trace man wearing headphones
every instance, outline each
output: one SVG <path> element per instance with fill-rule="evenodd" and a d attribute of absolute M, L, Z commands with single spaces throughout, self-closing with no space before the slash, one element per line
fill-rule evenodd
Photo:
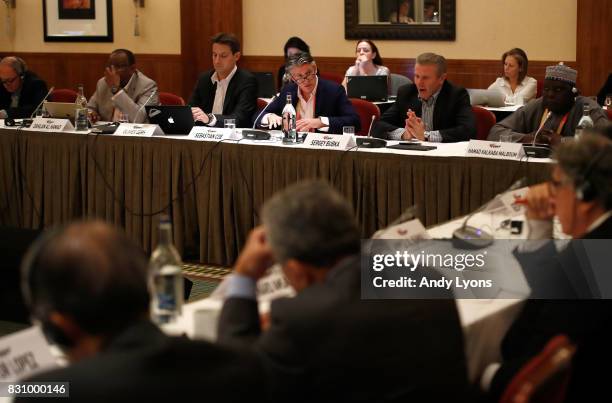
<path fill-rule="evenodd" d="M 602 135 L 589 134 L 576 141 L 562 143 L 555 151 L 557 162 L 550 182 L 531 187 L 527 196 L 527 215 L 530 239 L 552 239 L 553 216 L 558 216 L 563 232 L 574 239 L 559 251 L 551 241 L 535 251 L 522 251 L 515 254 L 532 289 L 532 293 L 523 310 L 506 335 L 501 346 L 503 362 L 489 367 L 483 376 L 492 380 L 490 392 L 493 398 L 498 397 L 521 367 L 542 350 L 548 341 L 558 334 L 565 334 L 577 347 L 566 401 L 598 401 L 609 382 L 607 374 L 597 364 L 601 362 L 611 362 L 612 348 L 608 340 L 612 331 L 612 302 L 610 298 L 612 286 L 609 274 L 612 252 L 609 241 L 612 237 L 612 142 Z"/>
<path fill-rule="evenodd" d="M 27 65 L 20 57 L 10 56 L 0 60 L 0 79 L 2 84 L 0 87 L 0 119 L 11 118 L 29 118 L 37 107 L 47 94 L 47 84 L 35 74 L 27 69 Z"/>
<path fill-rule="evenodd" d="M 37 375 L 29 381 L 39 382 L 56 381 L 70 382 L 70 398 L 74 401 L 202 401 L 226 402 L 244 401 L 244 396 L 264 396 L 266 387 L 262 377 L 262 368 L 254 357 L 229 350 L 206 342 L 166 336 L 148 318 L 150 298 L 147 283 L 147 261 L 143 252 L 123 234 L 103 222 L 90 221 L 74 223 L 63 229 L 46 234 L 34 244 L 26 255 L 22 268 L 22 289 L 34 322 L 40 324 L 48 339 L 63 349 L 70 363 L 68 367 Z"/>
<path fill-rule="evenodd" d="M 574 136 L 577 125 L 583 115 L 584 107 L 589 105 L 590 111 L 590 116 L 596 126 L 602 122 L 607 122 L 607 115 L 596 102 L 586 97 L 580 96 L 576 87 L 577 71 L 563 64 L 546 67 L 545 78 L 541 97 L 532 101 L 492 127 L 488 137 L 489 141 L 499 141 L 501 134 L 511 134 L 514 142 L 532 143 L 536 134 L 538 139 L 534 142 L 555 145 L 560 142 L 561 137 Z"/>

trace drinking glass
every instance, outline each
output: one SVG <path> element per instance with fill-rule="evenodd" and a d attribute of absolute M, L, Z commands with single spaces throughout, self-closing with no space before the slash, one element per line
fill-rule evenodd
<path fill-rule="evenodd" d="M 231 136 L 232 138 L 235 134 L 235 132 L 236 126 L 235 119 L 225 119 L 224 122 L 224 127 L 229 130 Z"/>
<path fill-rule="evenodd" d="M 502 133 L 504 134 L 500 134 L 499 141 L 502 142 L 513 142 L 513 138 L 512 134 L 508 133 Z"/>
<path fill-rule="evenodd" d="M 117 122 L 121 124 L 122 123 L 129 123 L 129 119 L 128 114 L 123 112 L 119 112 L 117 115 Z"/>
<path fill-rule="evenodd" d="M 353 126 L 344 126 L 343 129 L 343 135 L 353 135 L 355 134 L 355 130 Z"/>

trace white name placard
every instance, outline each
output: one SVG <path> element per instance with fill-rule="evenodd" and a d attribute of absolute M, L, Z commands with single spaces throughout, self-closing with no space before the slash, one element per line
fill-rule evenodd
<path fill-rule="evenodd" d="M 68 119 L 39 118 L 34 118 L 30 128 L 32 130 L 48 131 L 53 132 L 71 131 L 75 130 L 72 124 Z"/>
<path fill-rule="evenodd" d="M 308 148 L 336 150 L 345 150 L 356 146 L 355 136 L 345 135 L 336 135 L 324 133 L 308 133 L 304 145 Z"/>
<path fill-rule="evenodd" d="M 0 381 L 5 382 L 13 382 L 22 379 L 42 370 L 54 367 L 57 365 L 48 344 L 39 327 L 34 326 L 22 331 L 11 334 L 0 339 Z"/>
<path fill-rule="evenodd" d="M 113 135 L 118 136 L 146 137 L 151 137 L 155 135 L 165 135 L 161 129 L 158 125 L 154 124 L 143 124 L 121 123 Z"/>
<path fill-rule="evenodd" d="M 203 141 L 210 141 L 233 140 L 239 140 L 241 137 L 236 130 L 221 128 L 201 126 L 194 126 L 190 132 L 188 136 L 189 139 Z"/>
<path fill-rule="evenodd" d="M 524 187 L 511 191 L 509 191 L 504 194 L 500 196 L 500 200 L 506 209 L 506 211 L 509 216 L 515 216 L 525 214 L 526 210 L 525 206 L 522 202 L 526 197 L 529 187 Z"/>
<path fill-rule="evenodd" d="M 521 160 L 524 156 L 524 151 L 521 143 L 501 142 L 497 142 L 478 140 L 470 140 L 466 154 L 466 156 L 510 160 Z"/>

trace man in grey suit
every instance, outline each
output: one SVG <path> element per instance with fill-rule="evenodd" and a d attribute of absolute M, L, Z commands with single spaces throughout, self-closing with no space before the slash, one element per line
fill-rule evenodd
<path fill-rule="evenodd" d="M 117 49 L 111 53 L 104 72 L 104 77 L 99 80 L 96 86 L 96 90 L 88 104 L 90 111 L 91 120 L 118 121 L 122 113 L 127 116 L 128 122 L 139 123 L 146 121 L 145 105 L 159 105 L 157 83 L 145 75 L 136 68 L 134 53 L 126 49 Z"/>
<path fill-rule="evenodd" d="M 460 401 L 467 384 L 462 332 L 455 303 L 452 299 L 424 300 L 361 300 L 359 252 L 361 234 L 349 203 L 325 182 L 313 181 L 295 184 L 276 195 L 263 206 L 262 226 L 253 230 L 235 265 L 234 275 L 229 281 L 224 305 L 220 316 L 218 341 L 227 345 L 252 349 L 262 357 L 269 371 L 275 402 L 345 402 L 454 401 Z M 296 298 L 279 298 L 271 303 L 269 329 L 262 331 L 255 294 L 255 282 L 274 261 L 281 263 L 285 277 L 297 292 Z"/>

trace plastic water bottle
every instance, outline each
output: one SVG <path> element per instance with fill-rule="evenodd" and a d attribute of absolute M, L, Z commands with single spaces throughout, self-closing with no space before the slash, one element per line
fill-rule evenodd
<path fill-rule="evenodd" d="M 77 106 L 75 110 L 75 127 L 77 131 L 84 131 L 88 130 L 88 121 L 87 117 L 88 113 L 87 106 L 87 100 L 84 94 L 84 88 L 83 84 L 78 84 L 78 94 L 75 103 Z"/>
<path fill-rule="evenodd" d="M 159 241 L 157 247 L 153 252 L 149 264 L 149 276 L 151 296 L 151 316 L 153 321 L 158 324 L 164 324 L 175 320 L 180 315 L 184 299 L 184 282 L 181 270 L 182 264 L 181 258 L 172 241 L 172 226 L 168 216 L 164 216 L 160 219 L 159 230 Z"/>
<path fill-rule="evenodd" d="M 594 128 L 594 123 L 590 115 L 590 106 L 584 104 L 583 115 L 579 121 L 575 131 L 575 140 L 579 140 L 583 133 L 585 129 Z"/>
<path fill-rule="evenodd" d="M 282 112 L 282 130 L 285 138 L 293 142 L 295 142 L 297 138 L 296 121 L 296 113 L 295 109 L 292 104 L 292 99 L 291 94 L 287 94 L 286 104 Z"/>

